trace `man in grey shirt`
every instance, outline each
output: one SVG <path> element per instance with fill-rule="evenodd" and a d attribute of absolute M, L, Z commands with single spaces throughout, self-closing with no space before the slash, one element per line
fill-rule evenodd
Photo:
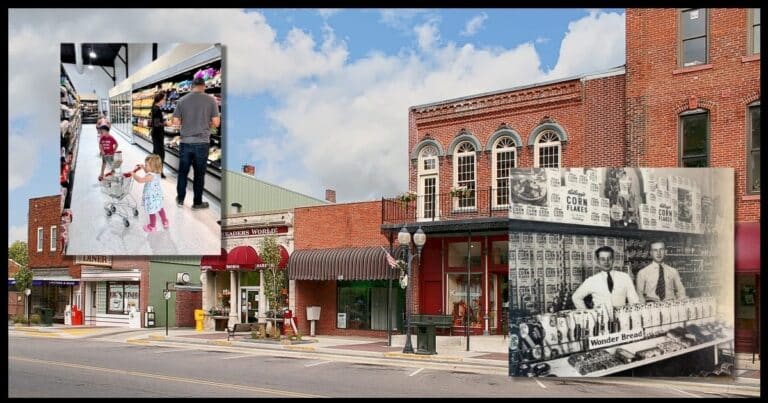
<path fill-rule="evenodd" d="M 193 209 L 203 209 L 209 207 L 208 203 L 202 200 L 203 189 L 210 143 L 210 130 L 220 126 L 220 116 L 215 98 L 205 93 L 205 80 L 198 78 L 193 80 L 191 93 L 184 96 L 178 101 L 173 116 L 174 125 L 181 125 L 180 134 L 181 139 L 180 146 L 180 159 L 179 174 L 177 180 L 177 194 L 176 201 L 178 206 L 183 206 L 187 184 L 187 177 L 191 166 L 194 170 L 193 183 Z"/>

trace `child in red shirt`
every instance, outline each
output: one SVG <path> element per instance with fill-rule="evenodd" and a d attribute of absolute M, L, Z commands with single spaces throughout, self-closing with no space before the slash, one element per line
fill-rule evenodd
<path fill-rule="evenodd" d="M 110 127 L 104 124 L 98 127 L 101 134 L 99 141 L 99 147 L 102 157 L 102 162 L 101 173 L 98 180 L 102 182 L 104 175 L 104 170 L 107 163 L 112 164 L 115 153 L 118 147 L 118 144 L 114 137 L 109 133 Z"/>

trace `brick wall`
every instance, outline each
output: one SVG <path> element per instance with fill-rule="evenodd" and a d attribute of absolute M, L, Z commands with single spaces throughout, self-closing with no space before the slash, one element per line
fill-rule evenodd
<path fill-rule="evenodd" d="M 294 213 L 294 250 L 354 247 L 388 246 L 388 242 L 385 236 L 381 234 L 381 201 L 376 201 L 351 203 L 295 208 Z"/>
<path fill-rule="evenodd" d="M 321 306 L 320 320 L 316 321 L 316 335 L 355 336 L 378 337 L 383 337 L 387 335 L 387 331 L 348 329 L 338 329 L 336 326 L 336 307 L 337 303 L 336 286 L 336 281 L 296 281 L 296 305 L 297 325 L 301 334 L 306 335 L 310 335 L 310 321 L 307 320 L 306 311 L 306 306 Z"/>
<path fill-rule="evenodd" d="M 628 144 L 628 165 L 651 166 L 679 166 L 679 113 L 702 107 L 710 112 L 709 167 L 734 167 L 736 194 L 736 221 L 754 222 L 760 220 L 760 197 L 747 196 L 747 105 L 760 98 L 760 59 L 747 56 L 747 9 L 708 9 L 709 37 L 708 65 L 678 68 L 678 34 L 679 10 L 670 9 L 627 9 L 626 20 L 627 77 L 626 84 L 626 113 Z"/>
<path fill-rule="evenodd" d="M 13 278 L 20 269 L 21 266 L 14 261 L 10 259 L 8 259 L 8 278 Z"/>
<path fill-rule="evenodd" d="M 202 309 L 202 290 L 179 289 L 181 290 L 176 291 L 176 327 L 195 327 L 194 312 L 195 309 Z"/>
<path fill-rule="evenodd" d="M 519 134 L 522 146 L 517 149 L 517 167 L 534 167 L 534 149 L 527 146 L 530 135 L 548 118 L 560 125 L 566 132 L 568 140 L 562 147 L 562 157 L 561 166 L 568 167 L 622 165 L 624 152 L 624 74 L 605 77 L 567 80 L 555 83 L 473 97 L 458 101 L 423 107 L 412 107 L 409 111 L 409 156 L 426 136 L 440 143 L 445 153 L 451 153 L 450 146 L 457 134 L 463 129 L 471 133 L 478 139 L 481 149 L 476 158 L 476 185 L 478 189 L 486 189 L 492 186 L 492 154 L 485 150 L 492 135 L 504 124 Z M 453 186 L 453 156 L 439 158 L 439 193 L 448 193 Z M 417 192 L 417 165 L 409 159 L 409 190 Z M 599 156 L 611 155 L 610 162 Z"/>
<path fill-rule="evenodd" d="M 57 240 L 56 251 L 50 251 L 51 226 L 56 226 L 58 235 L 61 218 L 61 199 L 60 195 L 54 195 L 29 199 L 28 218 L 28 238 L 29 268 L 64 267 L 69 267 L 73 265 L 73 258 L 61 255 L 60 244 Z M 39 226 L 43 228 L 42 249 L 41 253 L 37 251 L 37 230 Z"/>

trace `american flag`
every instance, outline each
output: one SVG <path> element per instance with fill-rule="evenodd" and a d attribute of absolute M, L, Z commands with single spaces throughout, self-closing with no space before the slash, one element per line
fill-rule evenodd
<path fill-rule="evenodd" d="M 381 247 L 385 254 L 387 262 L 392 268 L 396 268 L 398 265 L 398 263 L 396 259 L 390 255 L 388 251 L 382 247 Z"/>

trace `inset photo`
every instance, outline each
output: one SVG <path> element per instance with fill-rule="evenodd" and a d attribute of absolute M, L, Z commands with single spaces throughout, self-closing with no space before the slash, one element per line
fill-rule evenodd
<path fill-rule="evenodd" d="M 218 253 L 221 246 L 221 203 L 223 124 L 222 111 L 222 46 L 218 44 L 108 43 L 62 43 L 60 76 L 61 118 L 61 252 L 67 255 L 200 255 Z"/>

